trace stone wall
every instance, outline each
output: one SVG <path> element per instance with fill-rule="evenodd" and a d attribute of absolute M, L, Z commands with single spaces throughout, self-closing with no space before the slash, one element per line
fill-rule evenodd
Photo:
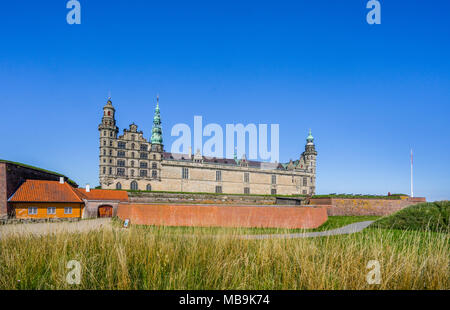
<path fill-rule="evenodd" d="M 329 216 L 338 216 L 361 215 L 367 215 L 382 216 L 389 215 L 411 205 L 424 202 L 425 198 L 417 198 L 401 200 L 387 199 L 362 199 L 326 198 L 313 198 L 309 200 L 311 205 L 326 206 Z"/>
<path fill-rule="evenodd" d="M 263 205 L 271 205 L 275 204 L 276 198 L 272 196 L 260 196 L 238 195 L 226 195 L 204 194 L 159 193 L 155 192 L 129 192 L 129 201 L 133 203 L 185 203 L 208 204 L 240 204 Z"/>
<path fill-rule="evenodd" d="M 122 220 L 129 219 L 132 224 L 145 225 L 180 226 L 223 227 L 253 227 L 292 228 L 317 228 L 328 220 L 326 208 L 320 207 L 255 206 L 201 205 L 177 205 L 173 204 L 169 205 L 155 204 L 119 204 L 117 216 Z"/>

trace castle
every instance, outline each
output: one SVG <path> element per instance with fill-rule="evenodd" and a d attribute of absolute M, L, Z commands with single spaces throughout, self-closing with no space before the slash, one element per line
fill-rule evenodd
<path fill-rule="evenodd" d="M 154 115 L 152 133 L 150 141 L 143 137 L 143 131 L 138 131 L 138 126 L 133 123 L 119 135 L 119 130 L 116 125 L 115 110 L 110 97 L 103 109 L 102 121 L 98 128 L 100 134 L 99 175 L 101 189 L 122 189 L 156 191 L 221 193 L 234 194 L 291 195 L 311 195 L 315 194 L 316 170 L 316 152 L 313 137 L 310 130 L 304 152 L 299 159 L 285 164 L 278 163 L 274 164 L 247 160 L 244 155 L 242 159 L 213 158 L 204 156 L 198 152 L 194 154 L 175 154 L 164 151 L 159 103 L 158 99 Z"/>

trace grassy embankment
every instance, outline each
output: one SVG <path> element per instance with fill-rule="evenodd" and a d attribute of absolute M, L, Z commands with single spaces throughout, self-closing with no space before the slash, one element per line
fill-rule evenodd
<path fill-rule="evenodd" d="M 449 289 L 449 234 L 430 231 L 405 231 L 377 228 L 367 229 L 361 233 L 329 237 L 300 239 L 250 240 L 240 239 L 237 235 L 243 230 L 202 228 L 194 230 L 187 234 L 185 229 L 161 227 L 145 227 L 133 226 L 128 229 L 101 230 L 84 233 L 43 236 L 16 236 L 0 240 L 0 289 Z M 81 284 L 73 286 L 66 283 L 66 263 L 71 260 L 79 260 L 82 267 Z M 366 283 L 367 264 L 371 259 L 380 261 L 382 281 L 380 285 L 370 285 Z M 336 219 L 333 225 L 342 220 Z"/>

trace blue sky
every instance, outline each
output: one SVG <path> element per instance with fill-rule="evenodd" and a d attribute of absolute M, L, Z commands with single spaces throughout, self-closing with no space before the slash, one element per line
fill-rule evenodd
<path fill-rule="evenodd" d="M 170 150 L 172 126 L 178 123 L 193 124 L 193 115 L 202 115 L 205 123 L 276 123 L 280 124 L 280 161 L 298 158 L 303 150 L 308 129 L 312 128 L 318 152 L 317 193 L 409 193 L 409 150 L 414 148 L 415 194 L 434 200 L 450 198 L 450 129 L 450 3 L 446 1 L 381 1 L 382 25 L 367 25 L 366 20 L 366 0 L 336 1 L 81 1 L 82 25 L 67 25 L 65 0 L 51 1 L 3 2 L 0 11 L 0 90 L 1 120 L 0 158 L 23 162 L 67 174 L 81 185 L 98 185 L 98 127 L 107 95 L 110 90 L 121 131 L 134 121 L 149 138 L 156 95 L 159 92 L 166 149 Z"/>

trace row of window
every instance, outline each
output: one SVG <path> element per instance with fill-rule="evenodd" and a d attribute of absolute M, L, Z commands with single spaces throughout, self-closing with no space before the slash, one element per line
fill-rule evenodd
<path fill-rule="evenodd" d="M 125 170 L 126 172 L 125 168 L 117 168 L 117 171 L 116 175 L 119 176 L 124 176 L 126 175 Z M 139 176 L 142 177 L 147 177 L 148 175 L 148 170 L 139 170 Z M 152 170 L 151 172 L 152 178 L 157 178 L 158 176 L 158 171 L 156 170 Z M 131 169 L 130 171 L 130 175 L 131 177 L 135 176 L 135 170 Z M 113 170 L 112 167 L 109 167 L 108 174 L 111 175 L 113 174 Z M 106 167 L 103 167 L 103 174 L 106 174 L 107 170 L 106 171 Z"/>
<path fill-rule="evenodd" d="M 125 167 L 126 163 L 126 161 L 124 160 L 118 160 L 117 162 L 117 166 L 121 167 Z M 140 162 L 139 164 L 139 168 L 143 168 L 144 169 L 148 168 L 148 163 L 146 162 Z M 152 169 L 158 169 L 158 166 L 156 162 L 153 162 L 151 166 Z M 131 161 L 130 163 L 131 167 L 134 167 L 134 161 Z"/>
<path fill-rule="evenodd" d="M 117 151 L 117 157 L 121 158 L 125 158 L 126 156 L 126 152 L 124 151 Z M 143 159 L 147 159 L 149 158 L 148 153 L 141 152 L 140 154 L 139 152 L 139 158 Z M 113 150 L 111 150 L 111 148 L 107 154 L 107 150 L 105 149 L 103 150 L 103 154 L 105 157 L 108 153 L 109 154 L 109 156 L 114 156 L 113 154 Z M 132 158 L 135 158 L 135 154 L 136 153 L 132 152 L 130 153 Z M 157 160 L 157 158 L 156 154 L 153 154 L 153 160 Z"/>
<path fill-rule="evenodd" d="M 28 215 L 37 215 L 38 211 L 38 208 L 36 207 L 29 207 L 28 210 Z M 47 210 L 47 215 L 55 215 L 56 213 L 56 207 L 48 207 Z M 64 214 L 72 214 L 72 207 L 64 207 Z"/>
<path fill-rule="evenodd" d="M 133 190 L 139 190 L 138 183 L 136 181 L 132 181 L 130 185 L 130 189 Z M 116 184 L 116 189 L 121 190 L 122 188 L 122 186 L 120 182 L 119 182 L 117 183 Z M 146 186 L 146 190 L 149 191 L 153 190 L 152 189 L 151 184 L 147 184 Z"/>

